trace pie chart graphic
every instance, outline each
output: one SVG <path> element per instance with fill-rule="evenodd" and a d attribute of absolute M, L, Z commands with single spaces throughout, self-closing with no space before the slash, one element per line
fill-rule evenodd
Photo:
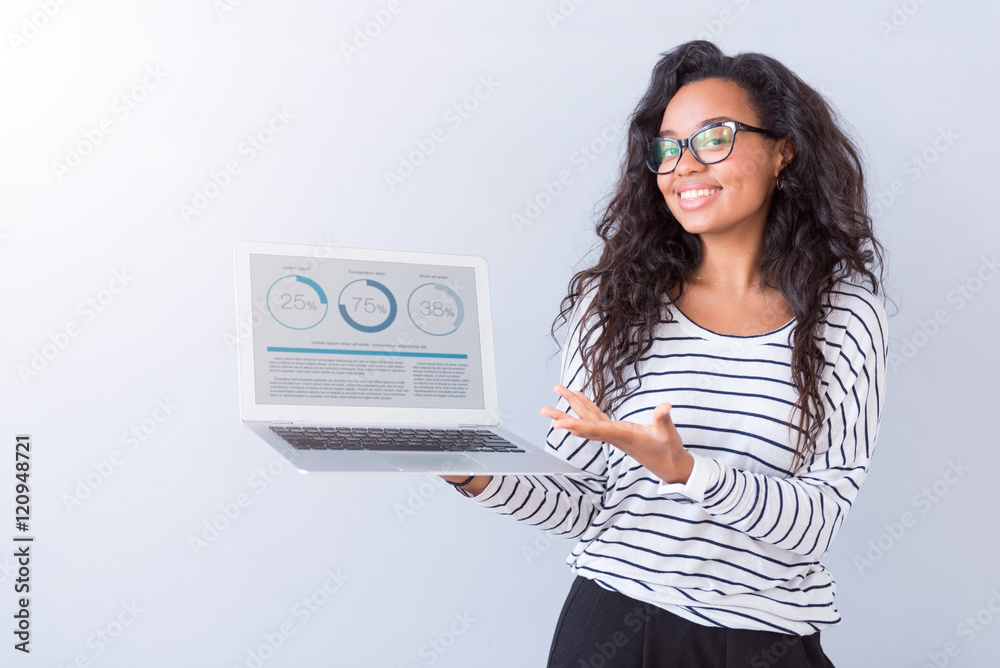
<path fill-rule="evenodd" d="M 455 291 L 447 285 L 431 282 L 417 287 L 410 295 L 407 306 L 409 315 L 413 323 L 422 331 L 435 336 L 444 336 L 454 332 L 461 326 L 464 316 L 464 307 L 461 299 Z"/>
<path fill-rule="evenodd" d="M 287 275 L 275 281 L 270 287 L 267 294 L 267 306 L 273 318 L 280 324 L 290 329 L 303 330 L 315 327 L 324 319 L 328 311 L 328 301 L 325 292 L 314 280 L 300 275 Z"/>
<path fill-rule="evenodd" d="M 368 333 L 379 332 L 389 327 L 396 318 L 397 310 L 396 300 L 391 291 L 380 282 L 368 279 L 360 279 L 347 284 L 342 290 L 338 298 L 338 305 L 341 316 L 348 325 L 357 330 Z"/>

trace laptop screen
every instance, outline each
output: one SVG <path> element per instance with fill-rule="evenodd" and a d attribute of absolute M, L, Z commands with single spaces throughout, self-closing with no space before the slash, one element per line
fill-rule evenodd
<path fill-rule="evenodd" d="M 256 404 L 271 405 L 324 406 L 386 408 L 485 409 L 483 367 L 474 267 L 357 259 L 310 257 L 250 253 L 250 284 L 254 315 L 253 342 L 253 373 Z"/>

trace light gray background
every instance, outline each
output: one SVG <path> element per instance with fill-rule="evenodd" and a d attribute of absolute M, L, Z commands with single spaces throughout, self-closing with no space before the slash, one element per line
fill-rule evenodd
<path fill-rule="evenodd" d="M 824 645 L 837 666 L 992 666 L 1000 652 L 1000 572 L 996 552 L 996 329 L 1000 283 L 988 265 L 1000 246 L 995 205 L 998 11 L 994 3 L 924 1 L 812 3 L 747 0 L 682 3 L 543 2 L 469 3 L 402 0 L 390 22 L 349 60 L 341 50 L 389 3 L 243 0 L 69 2 L 8 0 L 0 13 L 2 173 L 0 268 L 4 299 L 0 405 L 0 614 L 11 627 L 13 592 L 13 437 L 32 434 L 32 654 L 14 653 L 8 632 L 0 653 L 4 665 L 65 666 L 81 656 L 95 666 L 242 666 L 284 623 L 292 632 L 262 666 L 541 666 L 572 576 L 563 561 L 573 545 L 492 514 L 423 476 L 303 476 L 286 467 L 278 474 L 276 455 L 239 422 L 236 379 L 233 245 L 243 239 L 483 254 L 490 263 L 503 417 L 512 430 L 541 444 L 550 421 L 537 411 L 553 401 L 557 369 L 547 332 L 571 273 L 582 266 L 594 240 L 593 223 L 617 177 L 623 125 L 661 52 L 696 36 L 711 36 L 729 53 L 750 49 L 775 56 L 828 96 L 866 149 L 872 193 L 884 200 L 875 228 L 890 252 L 890 367 L 884 416 L 870 478 L 825 561 L 837 579 L 842 625 L 824 632 Z M 180 210 L 231 160 L 241 169 L 199 215 L 186 222 Z M 384 177 L 439 127 L 446 139 L 392 190 Z M 61 181 L 54 167 L 104 120 L 112 131 Z M 37 376 L 24 382 L 17 370 L 74 323 L 80 328 Z M 528 226 L 511 222 L 565 169 L 573 179 Z M 268 125 L 277 108 L 294 117 L 251 162 L 239 146 Z M 495 82 L 458 128 L 445 120 L 446 111 L 476 92 L 481 80 Z M 118 99 L 143 83 L 148 68 L 161 73 L 124 119 Z M 190 541 L 214 521 L 226 529 L 197 553 Z M 101 484 L 70 510 L 65 502 L 89 477 Z M 78 308 L 90 298 L 107 302 L 90 322 Z M 310 595 L 322 602 L 306 621 L 295 604 Z M 117 270 L 131 277 L 117 294 L 105 291 Z M 121 435 L 133 428 L 148 432 L 133 450 Z M 122 633 L 109 645 L 97 641 L 96 631 Z"/>

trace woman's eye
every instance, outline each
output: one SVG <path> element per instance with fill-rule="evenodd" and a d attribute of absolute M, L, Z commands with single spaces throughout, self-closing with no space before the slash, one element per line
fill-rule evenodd
<path fill-rule="evenodd" d="M 679 154 L 679 149 L 676 145 L 670 144 L 662 143 L 657 146 L 657 151 L 661 158 L 670 158 L 675 157 Z"/>

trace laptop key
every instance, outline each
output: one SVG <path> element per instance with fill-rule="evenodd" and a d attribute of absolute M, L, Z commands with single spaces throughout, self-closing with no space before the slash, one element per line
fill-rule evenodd
<path fill-rule="evenodd" d="M 391 444 L 387 443 L 370 446 L 366 449 L 374 451 L 434 451 L 436 452 L 443 451 L 443 448 L 435 446 L 425 446 L 427 445 L 414 446 L 398 444 Z"/>
<path fill-rule="evenodd" d="M 514 444 L 487 429 L 430 429 L 363 427 L 271 427 L 273 431 L 297 449 L 330 450 L 434 451 L 461 452 L 525 452 Z"/>

